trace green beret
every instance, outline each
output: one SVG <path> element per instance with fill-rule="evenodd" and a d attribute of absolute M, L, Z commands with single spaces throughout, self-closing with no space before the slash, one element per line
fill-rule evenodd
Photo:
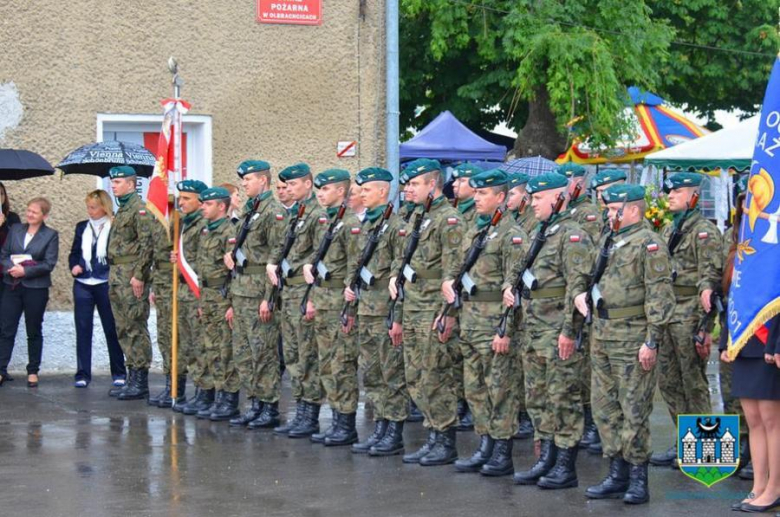
<path fill-rule="evenodd" d="M 529 179 L 528 175 L 524 173 L 514 173 L 509 176 L 509 188 L 511 189 L 516 187 L 525 185 L 528 183 Z"/>
<path fill-rule="evenodd" d="M 121 166 L 116 166 L 112 167 L 109 171 L 109 175 L 110 179 L 124 178 L 128 178 L 136 176 L 137 174 L 136 170 L 132 167 L 127 165 L 123 165 Z"/>
<path fill-rule="evenodd" d="M 672 190 L 688 187 L 695 187 L 700 186 L 704 178 L 704 175 L 696 173 L 684 172 L 676 173 L 668 177 L 664 182 L 664 191 L 668 193 Z"/>
<path fill-rule="evenodd" d="M 230 199 L 230 194 L 228 190 L 222 187 L 212 187 L 204 190 L 200 193 L 199 198 L 200 201 L 203 202 L 211 200 L 217 200 Z"/>
<path fill-rule="evenodd" d="M 454 168 L 452 174 L 452 178 L 456 179 L 461 178 L 470 178 L 485 171 L 481 168 L 471 163 L 463 163 Z"/>
<path fill-rule="evenodd" d="M 366 183 L 376 181 L 391 182 L 393 178 L 392 173 L 385 169 L 377 167 L 372 167 L 361 170 L 356 176 L 355 181 L 358 186 L 362 185 Z"/>
<path fill-rule="evenodd" d="M 584 167 L 578 164 L 572 162 L 568 162 L 558 166 L 555 170 L 556 173 L 563 175 L 568 178 L 575 177 L 584 177 L 588 171 Z"/>
<path fill-rule="evenodd" d="M 199 180 L 193 180 L 189 179 L 178 182 L 176 186 L 180 192 L 184 192 L 200 194 L 209 187 L 203 182 Z"/>
<path fill-rule="evenodd" d="M 286 182 L 290 180 L 295 179 L 301 178 L 311 174 L 311 171 L 308 165 L 304 163 L 299 163 L 294 165 L 287 167 L 279 173 L 279 177 L 282 181 Z"/>
<path fill-rule="evenodd" d="M 237 172 L 238 176 L 242 178 L 246 175 L 250 173 L 257 172 L 266 171 L 270 170 L 270 165 L 268 162 L 261 160 L 247 160 L 238 165 Z"/>
<path fill-rule="evenodd" d="M 553 172 L 549 172 L 529 179 L 526 189 L 529 194 L 566 187 L 568 183 L 566 176 Z"/>
<path fill-rule="evenodd" d="M 738 178 L 735 183 L 736 195 L 738 196 L 747 192 L 749 174 L 738 175 Z"/>
<path fill-rule="evenodd" d="M 640 201 L 645 199 L 645 189 L 643 186 L 634 184 L 618 184 L 614 185 L 611 185 L 602 192 L 602 198 L 605 204 Z"/>
<path fill-rule="evenodd" d="M 326 185 L 350 180 L 350 174 L 348 171 L 341 169 L 329 169 L 318 174 L 314 179 L 314 186 L 318 189 Z"/>
<path fill-rule="evenodd" d="M 409 179 L 408 175 L 404 172 L 402 172 L 399 176 L 399 185 L 404 186 L 409 180 Z"/>
<path fill-rule="evenodd" d="M 478 189 L 499 186 L 507 184 L 509 179 L 507 174 L 502 169 L 494 169 L 485 171 L 475 175 L 470 178 L 469 183 L 472 188 Z"/>
<path fill-rule="evenodd" d="M 418 159 L 409 163 L 404 170 L 404 174 L 407 176 L 406 182 L 414 178 L 423 174 L 435 171 L 441 171 L 441 165 L 439 161 L 430 159 Z"/>
<path fill-rule="evenodd" d="M 627 174 L 621 170 L 612 168 L 614 169 L 606 169 L 598 173 L 591 181 L 591 188 L 595 188 L 619 181 L 623 180 L 623 181 L 627 180 Z"/>

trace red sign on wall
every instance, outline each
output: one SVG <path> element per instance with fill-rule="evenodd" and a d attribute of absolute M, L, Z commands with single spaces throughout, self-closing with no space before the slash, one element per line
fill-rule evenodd
<path fill-rule="evenodd" d="M 261 23 L 289 24 L 306 25 L 321 25 L 322 21 L 322 0 L 257 0 L 257 21 Z"/>

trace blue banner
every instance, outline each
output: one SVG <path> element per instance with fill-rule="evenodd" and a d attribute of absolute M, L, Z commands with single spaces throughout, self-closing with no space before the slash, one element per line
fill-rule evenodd
<path fill-rule="evenodd" d="M 755 332 L 780 311 L 780 247 L 778 243 L 778 220 L 780 214 L 780 163 L 780 56 L 775 61 L 766 91 L 761 113 L 759 129 L 748 181 L 748 191 L 740 230 L 728 305 L 729 355 L 734 358 Z"/>

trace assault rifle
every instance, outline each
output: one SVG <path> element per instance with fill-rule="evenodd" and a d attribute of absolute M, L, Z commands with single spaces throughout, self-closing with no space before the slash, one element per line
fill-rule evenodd
<path fill-rule="evenodd" d="M 286 234 L 281 256 L 281 262 L 276 268 L 277 283 L 272 288 L 271 293 L 268 299 L 268 307 L 269 311 L 273 312 L 276 300 L 279 294 L 283 290 L 284 282 L 284 278 L 288 278 L 291 268 L 287 260 L 287 258 L 295 242 L 297 236 L 295 232 L 298 223 L 305 211 L 305 204 L 300 201 L 297 213 L 291 219 Z"/>
<path fill-rule="evenodd" d="M 673 257 L 676 249 L 679 245 L 684 235 L 683 228 L 685 223 L 693 213 L 699 201 L 699 193 L 697 190 L 693 195 L 685 211 L 675 224 L 672 232 L 668 240 L 667 246 L 668 248 L 670 257 Z M 672 270 L 672 281 L 676 281 L 677 273 L 676 268 Z"/>
<path fill-rule="evenodd" d="M 223 298 L 227 298 L 230 284 L 235 277 L 238 264 L 236 264 L 238 252 L 245 242 L 249 232 L 252 218 L 258 211 L 261 201 L 261 197 L 259 194 L 255 199 L 251 208 L 245 216 L 243 221 L 234 246 L 231 252 L 231 257 L 234 264 L 234 267 L 227 276 L 223 285 L 220 289 L 220 292 Z"/>
<path fill-rule="evenodd" d="M 725 312 L 723 301 L 722 294 L 714 290 L 711 295 L 711 307 L 710 312 L 704 314 L 701 318 L 693 336 L 694 341 L 699 344 L 704 344 L 704 339 L 698 334 L 703 334 L 707 329 L 715 318 L 716 317 Z"/>

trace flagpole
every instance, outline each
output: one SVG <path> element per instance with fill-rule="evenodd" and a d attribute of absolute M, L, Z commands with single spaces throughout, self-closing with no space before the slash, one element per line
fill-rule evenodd
<path fill-rule="evenodd" d="M 175 103 L 173 121 L 174 161 L 173 215 L 173 252 L 179 254 L 179 222 L 178 198 L 176 185 L 182 178 L 182 150 L 181 146 L 182 130 L 182 120 L 181 113 L 178 108 L 182 81 L 178 73 L 178 66 L 176 60 L 171 56 L 168 61 L 169 70 L 173 75 L 172 83 L 174 90 L 174 97 Z M 171 391 L 172 405 L 175 405 L 178 395 L 178 299 L 179 277 L 178 260 L 173 265 L 172 291 L 171 350 Z"/>

